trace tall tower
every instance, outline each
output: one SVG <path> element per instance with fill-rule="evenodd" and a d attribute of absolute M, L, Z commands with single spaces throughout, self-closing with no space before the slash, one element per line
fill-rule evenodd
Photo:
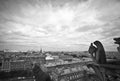
<path fill-rule="evenodd" d="M 42 48 L 41 48 L 39 53 L 42 54 L 43 53 Z"/>

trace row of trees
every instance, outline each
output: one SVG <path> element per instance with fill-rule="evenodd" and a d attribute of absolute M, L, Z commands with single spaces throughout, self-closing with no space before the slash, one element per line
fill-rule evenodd
<path fill-rule="evenodd" d="M 33 76 L 33 72 L 29 70 L 20 70 L 16 71 L 12 71 L 8 72 L 1 71 L 0 74 L 0 79 L 2 80 L 3 79 L 7 79 L 19 77 L 32 77 Z"/>
<path fill-rule="evenodd" d="M 32 71 L 30 70 L 20 70 L 7 72 L 1 71 L 0 74 L 0 81 L 3 80 L 1 81 L 8 79 L 8 80 L 12 78 L 23 77 L 31 77 L 35 76 L 36 81 L 51 81 L 51 79 L 48 73 L 44 72 L 38 65 L 35 65 Z"/>

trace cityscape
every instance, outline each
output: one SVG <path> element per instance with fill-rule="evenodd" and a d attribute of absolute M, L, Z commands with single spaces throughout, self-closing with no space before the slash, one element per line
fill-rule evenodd
<path fill-rule="evenodd" d="M 119 29 L 120 23 L 120 0 L 0 0 L 0 81 L 120 81 L 120 27 Z"/>
<path fill-rule="evenodd" d="M 6 51 L 4 50 L 0 51 L 0 70 L 0 78 L 4 80 L 7 76 L 7 80 L 4 81 L 34 81 L 35 79 L 32 71 L 33 67 L 33 64 L 37 63 L 38 65 L 42 66 L 44 71 L 48 73 L 53 81 L 87 81 L 84 79 L 89 78 L 85 75 L 87 74 L 91 74 L 95 72 L 94 71 L 86 66 L 86 64 L 92 61 L 90 54 L 86 51 L 80 52 L 74 51 L 76 52 L 61 52 L 45 51 L 41 49 L 39 50 L 41 51 L 36 51 L 18 52 L 12 52 Z M 119 59 L 119 54 L 116 52 L 107 52 L 108 55 L 107 58 L 112 59 Z M 8 73 L 12 73 L 13 76 L 7 75 Z M 19 72 L 19 74 L 18 75 L 15 73 Z"/>

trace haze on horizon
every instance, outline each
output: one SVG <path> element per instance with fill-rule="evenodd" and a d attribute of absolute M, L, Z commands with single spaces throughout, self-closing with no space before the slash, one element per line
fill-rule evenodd
<path fill-rule="evenodd" d="M 38 49 L 42 48 L 45 50 L 52 50 L 57 51 L 55 50 L 67 51 L 65 50 L 72 51 L 81 51 L 88 50 L 90 43 L 96 40 L 100 40 L 103 44 L 105 48 L 105 50 L 110 51 L 115 51 L 117 46 L 117 45 L 114 44 L 113 38 L 115 37 L 119 37 L 120 35 L 120 0 L 0 0 L 0 49 L 12 49 L 19 50 Z"/>

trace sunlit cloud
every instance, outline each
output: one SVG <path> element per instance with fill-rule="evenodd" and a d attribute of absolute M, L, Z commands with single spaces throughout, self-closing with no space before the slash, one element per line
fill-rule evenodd
<path fill-rule="evenodd" d="M 116 48 L 114 44 L 112 39 L 119 36 L 120 32 L 119 25 L 120 27 L 120 1 L 118 0 L 33 0 L 26 0 L 22 1 L 18 0 L 10 0 L 4 1 L 6 0 L 1 0 L 0 5 L 0 40 L 0 48 L 3 49 L 7 48 L 10 49 L 24 50 L 31 49 L 37 49 L 42 48 L 46 50 L 67 50 L 72 51 L 76 50 L 77 51 L 88 50 L 88 47 L 90 43 L 96 40 L 98 40 L 102 41 L 104 45 L 106 50 L 115 50 Z M 109 47 L 111 46 L 115 47 L 113 48 Z"/>

